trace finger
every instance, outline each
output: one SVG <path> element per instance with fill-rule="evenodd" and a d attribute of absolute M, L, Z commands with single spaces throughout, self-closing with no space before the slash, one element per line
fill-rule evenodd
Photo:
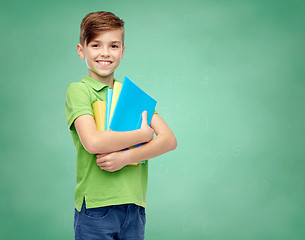
<path fill-rule="evenodd" d="M 99 166 L 101 170 L 102 169 L 103 170 L 107 170 L 107 167 L 102 165 L 103 166 Z"/>
<path fill-rule="evenodd" d="M 100 167 L 101 164 L 106 162 L 106 159 L 104 158 L 97 158 L 96 161 L 97 165 L 99 165 Z"/>
<path fill-rule="evenodd" d="M 115 170 L 111 167 L 101 167 L 99 168 L 108 172 L 112 172 Z"/>
<path fill-rule="evenodd" d="M 104 162 L 100 162 L 98 165 L 102 168 L 110 168 L 111 167 L 111 163 L 106 161 L 102 161 Z"/>
<path fill-rule="evenodd" d="M 147 126 L 147 111 L 143 111 L 142 114 L 142 124 L 146 124 Z"/>
<path fill-rule="evenodd" d="M 101 154 L 96 154 L 97 159 L 98 158 L 101 158 L 109 154 L 103 153 Z"/>

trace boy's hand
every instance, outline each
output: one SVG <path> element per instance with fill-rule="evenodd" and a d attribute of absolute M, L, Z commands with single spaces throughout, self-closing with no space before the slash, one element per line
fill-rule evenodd
<path fill-rule="evenodd" d="M 142 131 L 145 135 L 147 140 L 144 142 L 148 142 L 152 140 L 154 136 L 154 130 L 148 125 L 147 118 L 147 111 L 144 111 L 142 114 L 142 118 L 141 129 Z"/>
<path fill-rule="evenodd" d="M 106 171 L 113 172 L 119 170 L 128 164 L 129 158 L 128 160 L 129 153 L 128 149 L 127 151 L 121 151 L 104 154 L 98 154 L 96 155 L 97 159 L 96 162 L 98 166 L 102 169 Z M 145 140 L 144 142 L 149 142 L 153 139 L 154 135 L 154 130 L 148 125 L 147 118 L 147 111 L 142 112 L 142 121 L 140 130 L 141 130 L 144 136 Z"/>
<path fill-rule="evenodd" d="M 96 155 L 97 159 L 96 162 L 99 167 L 103 170 L 110 172 L 118 171 L 119 170 L 128 164 L 127 159 L 127 152 L 129 151 L 118 151 L 120 152 L 115 152 L 107 154 L 98 154 Z"/>

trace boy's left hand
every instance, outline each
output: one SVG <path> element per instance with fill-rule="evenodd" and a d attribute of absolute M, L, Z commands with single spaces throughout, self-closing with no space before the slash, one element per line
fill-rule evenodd
<path fill-rule="evenodd" d="M 113 172 L 119 170 L 125 166 L 127 165 L 126 156 L 127 151 L 118 151 L 120 152 L 116 152 L 105 154 L 97 154 L 96 157 L 97 157 L 96 162 L 99 167 L 104 170 L 109 172 Z"/>

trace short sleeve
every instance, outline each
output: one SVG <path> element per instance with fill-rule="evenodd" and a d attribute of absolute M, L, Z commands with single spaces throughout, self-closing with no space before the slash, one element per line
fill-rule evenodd
<path fill-rule="evenodd" d="M 66 101 L 65 114 L 69 129 L 71 130 L 75 129 L 73 124 L 75 119 L 80 116 L 83 115 L 88 114 L 93 116 L 93 112 L 91 104 L 90 95 L 90 94 L 87 88 L 81 83 L 73 83 L 68 86 L 68 87 L 66 91 Z"/>

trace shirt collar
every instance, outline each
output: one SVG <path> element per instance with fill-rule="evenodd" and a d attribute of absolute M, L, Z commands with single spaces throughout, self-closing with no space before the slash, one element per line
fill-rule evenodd
<path fill-rule="evenodd" d="M 82 82 L 88 85 L 97 91 L 99 91 L 105 87 L 109 87 L 109 86 L 95 79 L 88 76 L 85 76 L 82 78 Z M 116 81 L 115 78 L 114 81 Z"/>

